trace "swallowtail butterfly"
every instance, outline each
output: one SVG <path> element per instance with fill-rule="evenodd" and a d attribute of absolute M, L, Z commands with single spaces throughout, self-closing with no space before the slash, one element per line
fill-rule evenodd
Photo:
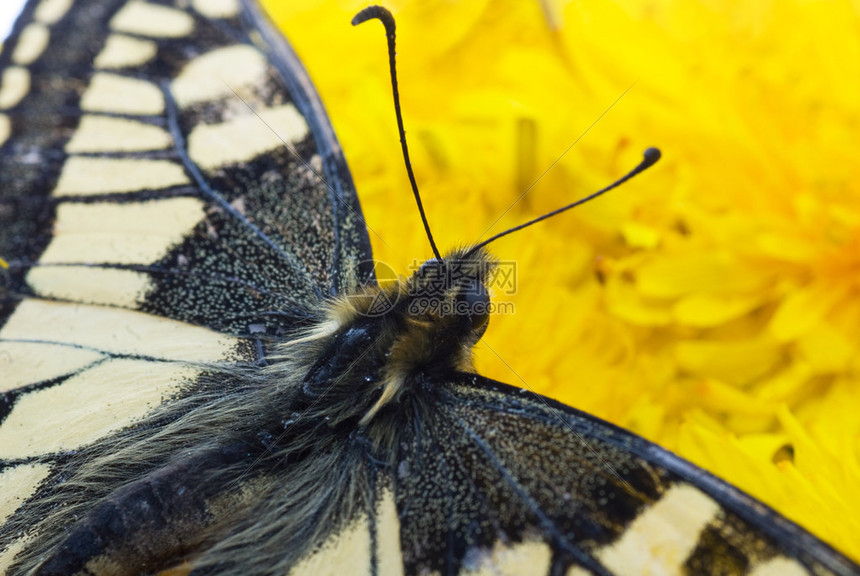
<path fill-rule="evenodd" d="M 639 437 L 551 400 L 482 377 L 472 371 L 470 350 L 487 326 L 485 281 L 495 262 L 484 249 L 465 248 L 428 261 L 409 279 L 381 288 L 375 282 L 367 230 L 348 169 L 318 97 L 294 53 L 249 0 L 30 0 L 0 56 L 0 254 L 4 259 L 0 312 L 0 393 L 0 569 L 9 574 L 653 574 L 857 574 L 857 567 L 831 548 L 742 493 Z"/>

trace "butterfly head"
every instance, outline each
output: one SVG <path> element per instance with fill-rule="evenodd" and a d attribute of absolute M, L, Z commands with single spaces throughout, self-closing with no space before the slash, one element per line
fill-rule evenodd
<path fill-rule="evenodd" d="M 401 289 L 404 300 L 403 312 L 410 320 L 423 324 L 433 324 L 438 330 L 471 347 L 486 329 L 489 321 L 491 303 L 487 283 L 496 265 L 495 261 L 483 250 L 470 254 L 468 250 L 454 250 L 441 259 L 433 258 L 424 262 L 416 272 L 409 278 Z"/>

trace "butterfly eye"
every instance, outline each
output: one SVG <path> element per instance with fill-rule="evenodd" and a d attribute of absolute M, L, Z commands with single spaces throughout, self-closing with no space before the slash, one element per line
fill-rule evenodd
<path fill-rule="evenodd" d="M 491 303 L 489 295 L 484 285 L 480 281 L 474 280 L 462 286 L 456 297 L 456 310 L 458 314 L 468 319 L 470 323 L 470 329 L 474 332 L 478 332 L 478 336 L 482 335 L 486 329 L 488 324 Z"/>

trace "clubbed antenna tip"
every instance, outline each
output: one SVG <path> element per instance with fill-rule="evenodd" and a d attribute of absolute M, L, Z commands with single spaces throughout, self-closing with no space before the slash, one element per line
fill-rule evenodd
<path fill-rule="evenodd" d="M 407 172 L 416 202 L 425 230 L 428 240 L 435 257 L 441 261 L 441 256 L 435 244 L 423 206 L 409 156 L 401 110 L 396 71 L 395 51 L 395 21 L 391 13 L 383 7 L 374 5 L 366 8 L 357 13 L 352 20 L 352 25 L 357 25 L 371 19 L 379 19 L 385 28 L 388 44 L 390 74 L 391 78 L 395 110 L 400 138 L 401 146 Z"/>

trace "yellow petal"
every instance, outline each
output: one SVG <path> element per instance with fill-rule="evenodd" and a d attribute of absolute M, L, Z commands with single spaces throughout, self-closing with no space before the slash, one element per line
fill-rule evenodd
<path fill-rule="evenodd" d="M 773 412 L 769 405 L 759 401 L 751 395 L 737 388 L 711 378 L 701 381 L 695 389 L 707 403 L 709 408 L 716 411 L 725 411 L 733 414 L 756 415 L 768 415 Z"/>
<path fill-rule="evenodd" d="M 719 325 L 744 315 L 761 305 L 765 295 L 761 294 L 735 296 L 731 295 L 714 296 L 710 294 L 696 293 L 682 298 L 673 306 L 673 314 L 678 323 L 693 327 L 710 327 Z"/>
<path fill-rule="evenodd" d="M 822 318 L 833 306 L 837 302 L 843 298 L 846 288 L 823 283 L 818 283 L 808 287 L 797 290 L 789 294 L 781 304 L 774 315 L 769 326 L 770 332 L 776 339 L 784 342 L 793 340 L 811 330 L 821 322 Z"/>
<path fill-rule="evenodd" d="M 766 374 L 781 358 L 781 349 L 777 344 L 766 338 L 731 341 L 686 341 L 677 343 L 676 356 L 679 367 L 698 376 L 715 378 L 733 384 L 744 384 Z"/>
<path fill-rule="evenodd" d="M 799 351 L 814 370 L 820 373 L 832 373 L 846 370 L 857 351 L 855 346 L 846 340 L 844 336 L 826 324 L 819 324 L 817 327 L 805 333 L 798 342 Z"/>
<path fill-rule="evenodd" d="M 696 292 L 750 292 L 765 286 L 769 279 L 767 274 L 743 266 L 731 255 L 724 253 L 703 254 L 697 253 L 670 258 L 653 259 L 639 268 L 636 273 L 637 286 L 643 296 L 663 298 L 677 297 Z"/>
<path fill-rule="evenodd" d="M 626 243 L 633 248 L 644 248 L 651 249 L 656 247 L 660 240 L 660 231 L 654 227 L 631 221 L 624 224 L 621 229 L 622 234 Z"/>

